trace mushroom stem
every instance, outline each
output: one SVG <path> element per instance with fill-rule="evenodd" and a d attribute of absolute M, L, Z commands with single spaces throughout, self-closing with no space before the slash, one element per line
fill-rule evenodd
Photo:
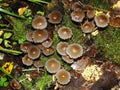
<path fill-rule="evenodd" d="M 23 72 L 36 70 L 38 71 L 40 70 L 43 71 L 43 70 L 39 68 L 40 69 L 38 70 L 38 68 L 31 68 L 29 69 L 24 69 L 22 70 Z"/>

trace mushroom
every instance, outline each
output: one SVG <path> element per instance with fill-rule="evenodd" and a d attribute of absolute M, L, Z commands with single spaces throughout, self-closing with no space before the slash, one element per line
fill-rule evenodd
<path fill-rule="evenodd" d="M 12 79 L 10 82 L 10 86 L 15 90 L 20 90 L 21 89 L 21 85 L 20 84 L 16 79 Z"/>
<path fill-rule="evenodd" d="M 48 34 L 47 30 L 37 30 L 33 32 L 33 41 L 36 43 L 42 43 L 44 41 L 48 38 Z"/>
<path fill-rule="evenodd" d="M 69 39 L 71 38 L 73 34 L 71 29 L 68 27 L 62 26 L 64 27 L 59 28 L 58 30 L 58 34 L 60 38 L 64 40 Z"/>
<path fill-rule="evenodd" d="M 75 59 L 81 56 L 82 56 L 83 52 L 83 47 L 80 45 L 76 43 L 73 43 L 67 46 L 69 47 L 66 48 L 66 52 L 70 57 L 71 58 Z"/>
<path fill-rule="evenodd" d="M 48 18 L 49 20 L 47 21 L 53 24 L 58 24 L 62 21 L 62 17 L 63 17 L 61 12 L 57 10 L 53 10 L 52 12 L 48 14 Z"/>
<path fill-rule="evenodd" d="M 67 63 L 70 64 L 74 62 L 74 60 L 67 55 L 63 56 L 62 55 L 62 59 Z"/>
<path fill-rule="evenodd" d="M 76 22 L 82 22 L 85 16 L 85 14 L 82 10 L 78 9 L 74 11 L 71 13 L 71 19 Z"/>
<path fill-rule="evenodd" d="M 100 15 L 96 15 L 94 19 L 97 26 L 103 28 L 107 26 L 108 26 L 109 20 L 108 16 L 107 16 L 104 14 L 98 14 Z"/>
<path fill-rule="evenodd" d="M 32 27 L 35 29 L 45 29 L 47 26 L 47 21 L 45 17 L 43 16 L 36 15 L 33 20 L 32 23 Z"/>
<path fill-rule="evenodd" d="M 54 49 L 51 47 L 47 48 L 43 48 L 42 50 L 44 55 L 47 56 L 52 55 L 54 53 Z"/>
<path fill-rule="evenodd" d="M 47 62 L 46 60 L 45 66 L 48 72 L 51 73 L 55 73 L 60 69 L 61 65 L 59 61 L 55 58 L 50 58 L 50 60 L 49 58 Z"/>
<path fill-rule="evenodd" d="M 22 63 L 27 66 L 31 66 L 33 64 L 33 60 L 30 58 L 29 58 L 27 54 L 23 57 L 22 58 Z"/>
<path fill-rule="evenodd" d="M 56 49 L 59 54 L 62 55 L 66 55 L 66 49 L 68 45 L 68 43 L 66 42 L 59 42 L 57 45 Z"/>
<path fill-rule="evenodd" d="M 33 32 L 28 32 L 26 35 L 26 37 L 27 41 L 32 42 L 33 42 L 33 37 L 32 39 Z"/>
<path fill-rule="evenodd" d="M 54 41 L 50 38 L 49 38 L 41 44 L 43 45 L 43 46 L 47 48 L 51 47 L 53 42 Z"/>
<path fill-rule="evenodd" d="M 56 76 L 58 83 L 62 84 L 63 85 L 68 84 L 70 82 L 71 76 L 69 72 L 64 69 L 60 69 L 56 74 Z"/>
<path fill-rule="evenodd" d="M 39 48 L 37 46 L 33 45 L 29 47 L 28 52 L 28 57 L 32 59 L 36 59 L 40 56 L 41 52 Z"/>
<path fill-rule="evenodd" d="M 28 49 L 32 44 L 31 43 L 26 41 L 27 42 L 25 42 L 20 45 L 20 49 L 25 53 L 27 53 Z"/>
<path fill-rule="evenodd" d="M 81 8 L 81 6 L 79 2 L 74 2 L 71 7 L 71 10 L 75 10 L 74 11 Z"/>
<path fill-rule="evenodd" d="M 38 74 L 39 72 L 39 68 L 44 66 L 42 62 L 39 60 L 35 61 L 34 60 L 33 64 L 37 69 Z"/>
<path fill-rule="evenodd" d="M 95 26 L 93 22 L 90 22 L 86 21 L 81 27 L 82 31 L 85 33 L 90 33 L 94 31 L 95 30 Z"/>

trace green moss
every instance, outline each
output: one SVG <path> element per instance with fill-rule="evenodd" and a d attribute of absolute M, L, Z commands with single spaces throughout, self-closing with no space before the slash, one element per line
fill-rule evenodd
<path fill-rule="evenodd" d="M 95 37 L 94 36 L 95 42 L 96 46 L 97 44 L 98 49 L 101 49 L 104 53 L 104 57 L 107 58 L 109 59 L 107 60 L 110 60 L 118 64 L 120 64 L 120 29 L 119 28 L 115 28 L 109 27 L 105 30 L 104 31 L 100 31 L 98 35 Z"/>

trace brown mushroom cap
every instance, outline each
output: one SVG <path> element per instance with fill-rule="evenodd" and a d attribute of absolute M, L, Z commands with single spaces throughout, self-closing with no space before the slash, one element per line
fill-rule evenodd
<path fill-rule="evenodd" d="M 27 53 L 28 49 L 32 44 L 29 42 L 24 42 L 24 43 L 20 45 L 20 49 L 25 53 Z"/>
<path fill-rule="evenodd" d="M 49 38 L 41 44 L 43 45 L 43 46 L 47 48 L 51 47 L 53 42 L 54 41 L 50 38 Z"/>
<path fill-rule="evenodd" d="M 42 43 L 44 41 L 48 38 L 48 34 L 47 30 L 37 30 L 33 32 L 33 41 L 36 43 Z"/>
<path fill-rule="evenodd" d="M 108 16 L 107 16 L 104 14 L 98 14 L 100 15 L 96 15 L 94 19 L 97 26 L 103 28 L 107 26 L 108 26 L 109 20 Z"/>
<path fill-rule="evenodd" d="M 43 67 L 44 66 L 42 62 L 39 60 L 35 61 L 34 60 L 33 64 L 36 68 Z"/>
<path fill-rule="evenodd" d="M 71 64 L 75 61 L 67 55 L 63 56 L 62 57 L 62 58 L 66 63 Z"/>
<path fill-rule="evenodd" d="M 79 2 L 74 2 L 71 7 L 71 10 L 76 10 L 81 8 L 81 6 Z"/>
<path fill-rule="evenodd" d="M 28 57 L 32 59 L 36 59 L 40 56 L 41 52 L 39 48 L 37 46 L 33 45 L 29 47 L 28 52 Z"/>
<path fill-rule="evenodd" d="M 66 52 L 70 57 L 71 58 L 75 59 L 81 56 L 82 56 L 83 52 L 83 47 L 80 45 L 76 43 L 75 43 L 68 45 L 68 47 L 66 48 Z"/>
<path fill-rule="evenodd" d="M 15 90 L 20 90 L 21 89 L 21 85 L 20 84 L 16 79 L 12 79 L 10 82 L 10 86 Z"/>
<path fill-rule="evenodd" d="M 57 45 L 56 49 L 59 54 L 62 55 L 66 55 L 66 49 L 68 45 L 68 43 L 66 42 L 59 42 Z"/>
<path fill-rule="evenodd" d="M 83 32 L 86 33 L 90 33 L 94 31 L 95 30 L 95 26 L 93 22 L 89 22 L 87 21 L 81 26 L 83 27 L 81 27 Z"/>
<path fill-rule="evenodd" d="M 50 13 L 48 15 L 49 20 L 47 21 L 53 24 L 59 24 L 61 22 L 62 18 L 63 17 L 61 12 L 57 10 L 55 10 Z"/>
<path fill-rule="evenodd" d="M 73 34 L 71 29 L 68 27 L 62 26 L 64 27 L 59 28 L 58 30 L 58 34 L 60 38 L 64 40 L 69 39 L 71 38 Z"/>
<path fill-rule="evenodd" d="M 45 66 L 48 72 L 51 73 L 55 73 L 60 69 L 61 65 L 59 61 L 55 58 L 50 58 L 50 60 L 49 58 L 47 62 L 46 60 Z"/>
<path fill-rule="evenodd" d="M 48 56 L 53 54 L 54 53 L 54 49 L 51 47 L 47 48 L 43 48 L 42 51 L 45 56 Z"/>
<path fill-rule="evenodd" d="M 78 9 L 74 11 L 71 13 L 71 19 L 76 22 L 82 22 L 85 16 L 85 14 L 82 10 Z"/>
<path fill-rule="evenodd" d="M 56 76 L 58 83 L 62 84 L 63 85 L 68 84 L 70 82 L 71 76 L 69 72 L 64 69 L 60 69 L 56 74 Z"/>
<path fill-rule="evenodd" d="M 33 36 L 33 32 L 29 32 L 26 34 L 26 37 L 27 41 L 33 42 L 31 41 L 33 41 L 32 34 Z"/>
<path fill-rule="evenodd" d="M 32 27 L 35 29 L 45 29 L 47 26 L 47 21 L 45 17 L 44 16 L 40 16 L 36 15 L 33 20 L 32 23 Z"/>
<path fill-rule="evenodd" d="M 33 60 L 32 59 L 27 56 L 29 55 L 25 55 L 22 59 L 22 63 L 25 65 L 30 66 L 33 64 Z"/>

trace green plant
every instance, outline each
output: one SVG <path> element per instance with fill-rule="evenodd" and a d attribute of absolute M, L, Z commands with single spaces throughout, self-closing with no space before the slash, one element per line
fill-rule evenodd
<path fill-rule="evenodd" d="M 7 87 L 9 83 L 10 82 L 8 82 L 6 77 L 1 77 L 0 80 L 0 86 Z"/>

